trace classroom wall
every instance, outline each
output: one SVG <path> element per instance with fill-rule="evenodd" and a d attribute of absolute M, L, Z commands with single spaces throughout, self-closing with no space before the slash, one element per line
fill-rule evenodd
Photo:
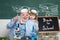
<path fill-rule="evenodd" d="M 6 26 L 9 21 L 9 19 L 0 19 L 0 37 L 4 37 L 8 35 L 8 31 L 9 31 L 6 27 Z"/>

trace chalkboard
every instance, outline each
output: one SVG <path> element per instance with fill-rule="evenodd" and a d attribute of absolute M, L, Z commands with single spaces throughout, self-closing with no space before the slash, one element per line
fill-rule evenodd
<path fill-rule="evenodd" d="M 39 27 L 39 31 L 59 31 L 59 26 L 58 21 L 58 17 L 38 17 Z"/>
<path fill-rule="evenodd" d="M 19 7 L 24 6 L 35 7 L 40 10 L 40 7 L 39 9 L 40 5 L 39 7 L 40 4 L 49 3 L 56 5 L 58 5 L 58 15 L 60 19 L 60 7 L 59 9 L 60 5 L 60 0 L 37 0 L 39 1 L 35 0 L 0 0 L 0 19 L 9 19 L 15 16 L 16 16 L 17 12 L 16 14 L 16 11 L 13 10 L 13 7 Z M 41 11 L 40 11 L 39 16 L 44 15 L 45 15 L 45 13 L 41 13 Z"/>

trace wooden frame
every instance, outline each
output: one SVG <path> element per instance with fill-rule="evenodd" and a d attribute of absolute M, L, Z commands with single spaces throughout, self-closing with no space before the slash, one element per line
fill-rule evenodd
<path fill-rule="evenodd" d="M 56 16 L 51 17 L 51 16 L 42 16 L 42 17 L 41 16 L 38 16 L 38 22 L 39 22 L 39 18 L 42 19 L 42 18 L 47 18 L 47 19 L 51 18 L 54 21 L 54 19 L 53 18 L 55 18 L 55 21 L 57 21 L 55 22 L 58 27 L 58 29 L 57 30 L 45 30 L 45 31 L 44 30 L 42 31 L 42 30 L 39 30 L 39 33 L 41 33 L 41 32 L 49 32 L 49 31 L 52 32 L 53 31 L 54 32 L 54 31 L 59 31 L 59 22 L 58 22 L 58 17 Z M 41 21 L 41 20 L 40 21 Z M 53 23 L 53 22 L 52 22 Z M 57 22 L 57 23 L 56 22 Z M 43 25 L 43 24 L 42 24 Z M 55 24 L 54 25 L 55 25 Z M 55 26 L 54 26 L 55 27 Z M 57 27 L 56 27 L 57 28 Z M 40 29 L 40 28 L 39 29 Z"/>

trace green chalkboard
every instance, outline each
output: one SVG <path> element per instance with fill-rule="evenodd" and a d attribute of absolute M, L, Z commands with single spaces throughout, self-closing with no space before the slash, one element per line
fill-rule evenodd
<path fill-rule="evenodd" d="M 59 9 L 60 5 L 59 3 L 60 1 L 58 0 L 0 0 L 0 19 L 9 19 L 13 17 L 17 14 L 17 12 L 13 10 L 12 6 L 18 6 L 19 7 L 24 6 L 35 7 L 40 10 L 39 5 L 40 4 L 47 3 L 51 3 L 57 5 L 58 5 L 58 15 L 60 19 L 60 7 Z M 39 17 L 40 15 L 44 15 L 46 14 L 39 13 Z"/>

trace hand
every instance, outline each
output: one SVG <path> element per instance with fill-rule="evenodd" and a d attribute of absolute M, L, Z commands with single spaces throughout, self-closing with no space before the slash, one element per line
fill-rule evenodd
<path fill-rule="evenodd" d="M 33 21 L 38 24 L 38 20 Z"/>
<path fill-rule="evenodd" d="M 13 21 L 16 22 L 17 22 L 18 18 L 18 15 L 14 17 Z"/>

